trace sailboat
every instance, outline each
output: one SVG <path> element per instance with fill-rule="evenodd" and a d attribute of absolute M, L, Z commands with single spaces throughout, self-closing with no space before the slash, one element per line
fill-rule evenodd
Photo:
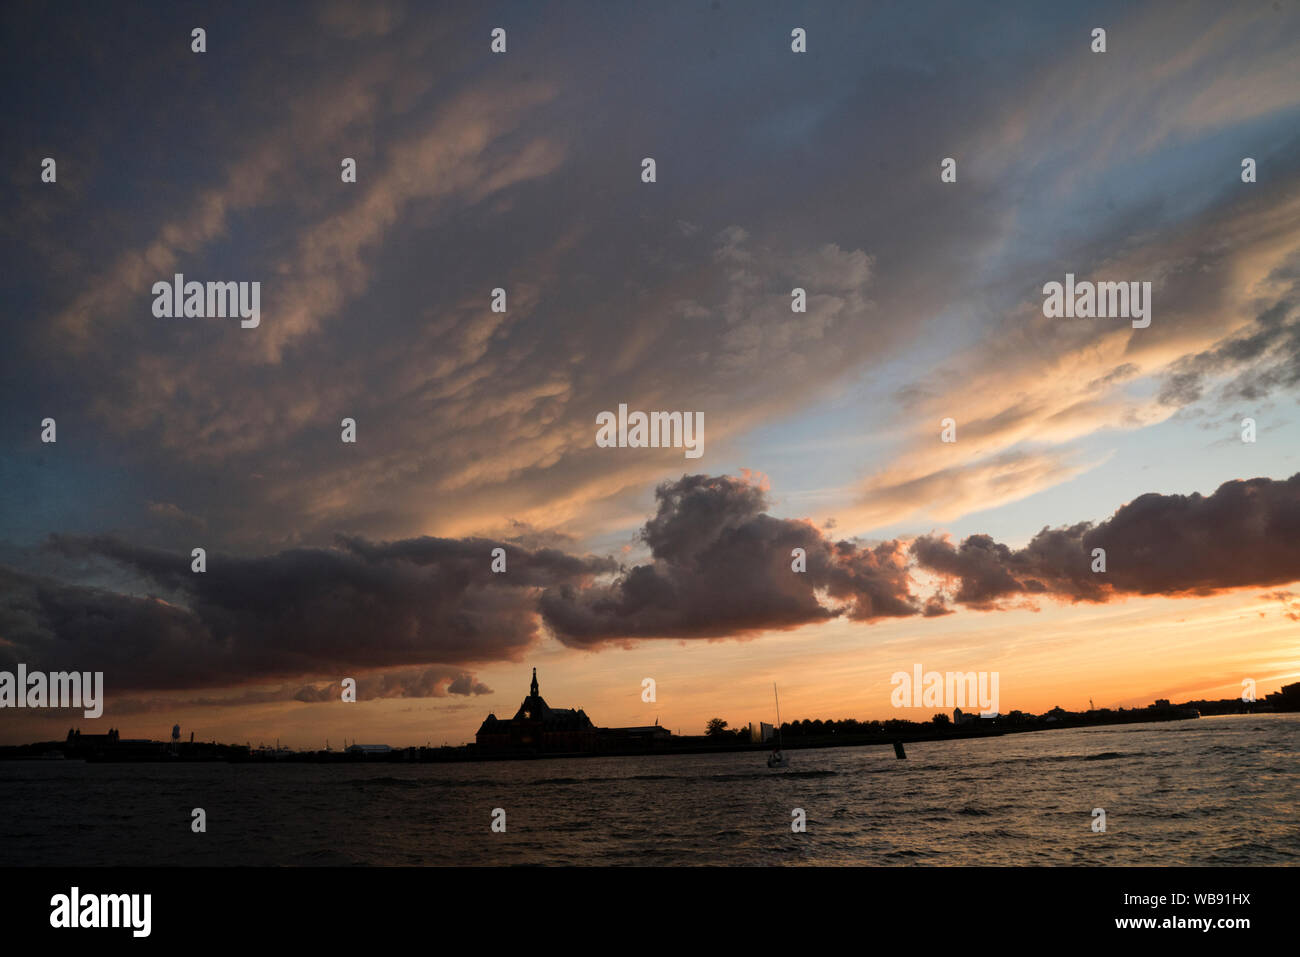
<path fill-rule="evenodd" d="M 788 759 L 784 756 L 782 748 L 781 722 L 779 712 L 779 696 L 774 682 L 774 697 L 776 705 L 776 724 L 777 746 L 767 758 L 767 766 L 771 769 L 784 768 L 788 767 Z"/>

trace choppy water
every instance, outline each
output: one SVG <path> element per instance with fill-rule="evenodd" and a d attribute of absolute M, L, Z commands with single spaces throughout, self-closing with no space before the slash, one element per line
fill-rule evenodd
<path fill-rule="evenodd" d="M 907 761 L 897 761 L 888 747 L 793 751 L 788 771 L 769 772 L 760 753 L 444 765 L 120 765 L 71 762 L 0 762 L 0 864 L 74 865 L 771 864 L 1062 864 L 1300 864 L 1300 715 L 1260 715 L 1013 735 L 990 739 L 909 744 Z M 190 811 L 205 808 L 209 831 L 192 835 Z M 507 833 L 490 832 L 492 811 L 506 809 Z M 791 832 L 793 808 L 806 810 L 807 833 Z M 1107 811 L 1106 833 L 1090 829 L 1095 806 Z"/>

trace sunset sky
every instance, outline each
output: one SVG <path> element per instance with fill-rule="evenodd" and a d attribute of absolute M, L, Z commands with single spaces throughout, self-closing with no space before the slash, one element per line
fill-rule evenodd
<path fill-rule="evenodd" d="M 702 2 L 410 5 L 406 4 L 5 5 L 4 101 L 0 388 L 0 669 L 104 671 L 105 717 L 0 711 L 0 744 L 63 736 L 69 727 L 164 739 L 175 721 L 202 741 L 464 743 L 489 712 L 512 716 L 535 668 L 552 707 L 582 707 L 599 726 L 660 724 L 698 735 L 709 718 L 772 721 L 772 683 L 780 685 L 783 718 L 929 718 L 934 709 L 892 709 L 890 677 L 896 670 L 999 671 L 1002 712 L 1239 696 L 1248 677 L 1262 695 L 1300 677 L 1300 17 L 1295 2 L 948 5 Z M 1152 282 L 1151 324 L 1043 316 L 1043 285 L 1066 277 Z M 596 447 L 596 415 L 619 407 L 702 412 L 705 451 Z M 260 281 L 262 320 L 154 317 L 152 285 L 177 273 L 196 281 Z M 359 703 L 338 700 L 345 676 L 359 681 Z M 807 313 L 791 312 L 791 288 L 807 289 Z M 791 572 L 791 548 L 807 550 L 808 572 Z M 1090 571 L 1092 548 L 1107 549 L 1107 573 Z M 192 548 L 207 549 L 207 572 L 190 572 Z M 507 30 L 507 53 L 489 50 L 493 27 Z M 356 444 L 339 440 L 343 417 L 356 419 Z M 791 52 L 792 28 L 807 30 L 807 53 Z M 496 546 L 507 548 L 507 572 L 489 571 Z M 1090 51 L 1093 28 L 1107 29 L 1107 52 Z M 940 182 L 943 158 L 957 160 L 957 182 Z M 57 160 L 57 182 L 41 182 L 42 158 Z M 192 28 L 206 29 L 207 52 L 191 52 Z M 357 182 L 341 182 L 342 158 L 356 159 Z M 57 443 L 40 441 L 44 418 L 57 420 Z M 642 158 L 656 159 L 657 181 L 642 183 Z M 656 679 L 657 702 L 641 701 L 643 678 Z M 490 310 L 495 287 L 507 290 L 507 312 Z M 955 419 L 957 442 L 939 440 L 944 418 Z"/>

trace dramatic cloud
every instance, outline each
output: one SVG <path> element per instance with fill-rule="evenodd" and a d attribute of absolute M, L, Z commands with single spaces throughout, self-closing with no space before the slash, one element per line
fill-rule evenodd
<path fill-rule="evenodd" d="M 1268 306 L 1243 331 L 1216 343 L 1210 348 L 1182 358 L 1171 366 L 1158 397 L 1165 404 L 1177 406 L 1187 405 L 1201 399 L 1211 383 L 1219 381 L 1224 400 L 1260 401 L 1275 392 L 1294 389 L 1300 382 L 1300 280 L 1300 254 L 1282 268 L 1274 271 L 1272 280 L 1289 280 L 1290 286 L 1282 296 Z"/>
<path fill-rule="evenodd" d="M 1263 478 L 1225 483 L 1212 496 L 1145 494 L 1120 508 L 1108 521 L 1042 529 L 1023 549 L 1013 549 L 980 533 L 955 544 L 935 536 L 920 536 L 909 545 L 895 539 L 870 547 L 829 539 L 809 523 L 767 516 L 765 492 L 757 484 L 727 477 L 688 476 L 658 488 L 659 510 L 641 532 L 654 560 L 625 572 L 613 583 L 546 590 L 540 603 L 548 625 L 566 642 L 580 645 L 642 637 L 716 637 L 791 627 L 840 616 L 861 621 L 916 615 L 932 617 L 950 612 L 952 603 L 982 610 L 1036 597 L 1097 602 L 1125 595 L 1207 594 L 1237 587 L 1284 584 L 1300 579 L 1300 474 L 1282 482 Z M 914 568 L 941 578 L 947 585 L 926 598 L 916 594 L 909 571 Z M 807 573 L 791 571 L 791 548 L 807 552 Z M 1095 548 L 1106 550 L 1106 572 L 1092 572 Z"/>
<path fill-rule="evenodd" d="M 537 639 L 536 591 L 562 583 L 579 584 L 589 576 L 614 569 L 614 562 L 509 546 L 505 575 L 490 571 L 491 551 L 498 543 L 482 540 L 415 539 L 384 544 L 344 538 L 335 549 L 296 549 L 257 559 L 208 554 L 206 573 L 192 572 L 189 556 L 132 545 L 111 536 L 83 539 L 56 537 L 51 547 L 70 558 L 105 558 L 130 571 L 158 592 L 147 597 L 39 578 L 0 565 L 0 665 L 103 671 L 116 689 L 214 688 L 291 676 L 350 675 L 362 670 L 436 664 L 456 665 L 516 658 Z M 371 689 L 379 697 L 440 693 L 482 693 L 485 689 L 459 670 L 381 677 Z"/>
<path fill-rule="evenodd" d="M 922 568 L 953 580 L 956 587 L 952 600 L 971 607 L 988 608 L 1007 598 L 1043 595 L 1074 601 L 1104 602 L 1113 596 L 1207 594 L 1238 587 L 1278 585 L 1300 580 L 1300 476 L 1285 480 L 1255 479 L 1224 483 L 1210 496 L 1145 494 L 1122 507 L 1107 521 L 1043 529 L 1023 549 L 1013 550 L 984 535 L 969 536 L 959 545 L 927 535 L 915 540 L 910 553 Z M 1105 550 L 1106 572 L 1092 572 L 1093 549 Z"/>
<path fill-rule="evenodd" d="M 719 637 L 793 627 L 842 615 L 861 621 L 920 614 L 921 608 L 909 592 L 903 545 L 894 541 L 871 548 L 830 540 L 808 522 L 775 518 L 765 513 L 767 502 L 764 490 L 753 481 L 723 476 L 690 475 L 657 488 L 658 512 L 643 528 L 642 539 L 651 550 L 652 562 L 629 569 L 611 584 L 547 589 L 540 604 L 547 623 L 563 641 L 577 646 L 630 638 L 671 637 Z M 807 571 L 792 572 L 792 551 L 797 547 L 806 553 Z"/>
<path fill-rule="evenodd" d="M 832 538 L 809 522 L 771 516 L 765 486 L 752 477 L 686 475 L 657 489 L 658 508 L 639 533 L 650 560 L 627 568 L 607 559 L 483 539 L 418 538 L 382 543 L 341 535 L 332 549 L 294 549 L 263 557 L 208 556 L 206 573 L 191 572 L 190 556 L 133 545 L 115 537 L 54 537 L 49 548 L 67 560 L 108 562 L 149 586 L 147 595 L 55 580 L 0 565 L 0 667 L 104 671 L 119 691 L 222 688 L 300 677 L 301 686 L 254 690 L 209 702 L 324 701 L 338 695 L 338 676 L 356 676 L 364 698 L 490 694 L 466 666 L 518 658 L 539 639 L 542 621 L 565 644 L 582 647 L 644 639 L 741 637 L 841 618 L 862 622 L 947 615 L 955 605 L 988 610 L 1042 600 L 1103 602 L 1129 595 L 1203 595 L 1234 588 L 1280 586 L 1300 579 L 1300 478 L 1299 473 L 1288 480 L 1255 479 L 1225 483 L 1210 496 L 1143 494 L 1103 522 L 1044 528 L 1019 550 L 977 533 L 956 544 L 934 535 L 868 544 Z M 936 592 L 920 595 L 913 572 L 941 582 Z M 506 572 L 490 571 L 492 549 L 506 547 Z M 1097 548 L 1106 552 L 1106 572 L 1091 571 Z M 804 550 L 807 570 L 795 571 L 795 548 Z"/>
<path fill-rule="evenodd" d="M 1080 275 L 1156 277 L 1156 314 L 1150 329 L 1134 329 L 1126 322 L 1048 319 L 1042 315 L 1041 283 L 1055 267 L 1043 266 L 1027 287 L 1029 298 L 1012 304 L 977 346 L 896 391 L 905 438 L 854 491 L 858 503 L 836 514 L 851 529 L 867 529 L 923 518 L 940 522 L 1015 502 L 1105 464 L 1107 454 L 1081 452 L 1080 443 L 1099 435 L 1156 427 L 1215 388 L 1214 416 L 1300 386 L 1300 331 L 1295 313 L 1300 257 L 1300 187 L 1289 181 L 1272 189 L 1268 202 L 1223 199 L 1175 234 L 1151 233 L 1116 254 L 1103 248 L 1078 257 Z M 951 416 L 956 423 L 956 443 L 939 442 L 940 421 Z"/>
<path fill-rule="evenodd" d="M 424 669 L 363 676 L 357 679 L 356 695 L 358 700 L 371 700 L 393 698 L 439 698 L 451 695 L 465 696 L 491 694 L 493 690 L 476 679 L 471 673 L 452 669 Z M 340 681 L 322 685 L 309 685 L 299 688 L 293 695 L 293 699 L 304 702 L 335 701 L 341 698 L 342 688 Z"/>
<path fill-rule="evenodd" d="M 807 11 L 811 53 L 793 55 L 776 3 L 612 6 L 595 16 L 535 17 L 516 2 L 500 21 L 471 6 L 329 0 L 310 9 L 261 3 L 195 55 L 174 16 L 122 18 L 105 5 L 7 5 L 2 18 L 26 97 L 7 125 L 0 298 L 7 306 L 0 395 L 0 663 L 102 669 L 147 708 L 164 693 L 206 704 L 311 701 L 352 673 L 371 697 L 481 694 L 485 663 L 515 660 L 550 634 L 580 650 L 646 639 L 714 639 L 830 621 L 895 622 L 894 634 L 953 611 L 1253 587 L 1272 593 L 1298 577 L 1287 537 L 1289 483 L 1255 479 L 1205 497 L 1143 496 L 1093 525 L 1144 489 L 1209 490 L 1230 477 L 1291 475 L 1300 420 L 1286 405 L 1300 388 L 1300 27 L 1286 5 L 1183 0 L 1107 11 L 1108 53 L 1090 52 L 1091 15 L 1065 4 L 950 5 L 942 18 L 920 5 L 831 5 Z M 1044 317 L 1041 288 L 1064 276 L 1152 282 L 1152 324 Z M 596 448 L 595 416 L 619 406 L 702 413 L 705 458 L 685 461 L 681 449 Z M 260 281 L 262 324 L 153 316 L 151 286 L 179 271 L 193 281 Z M 780 502 L 752 481 L 718 476 L 745 463 L 774 476 Z M 511 52 L 492 54 L 488 31 L 507 25 Z M 509 572 L 488 572 L 493 545 L 507 547 Z M 207 574 L 189 571 L 193 545 L 209 548 Z M 839 627 L 828 641 L 842 654 L 860 630 Z M 1238 442 L 1242 417 L 1256 418 L 1260 442 Z M 1092 547 L 1107 548 L 1107 573 L 1090 572 Z M 957 182 L 939 179 L 942 157 L 957 158 Z M 38 177 L 45 155 L 58 159 L 57 182 Z M 40 441 L 44 418 L 57 418 L 58 442 Z M 657 182 L 640 181 L 644 156 L 657 159 Z M 339 441 L 343 418 L 356 420 L 356 443 Z M 1241 181 L 1244 156 L 1258 162 L 1257 182 Z M 946 417 L 956 419 L 957 442 L 939 441 Z"/>
<path fill-rule="evenodd" d="M 265 4 L 239 34 L 240 69 L 218 69 L 228 45 L 198 57 L 174 42 L 174 24 L 143 18 L 106 58 L 85 39 L 113 31 L 112 14 L 15 7 L 7 23 L 34 41 L 13 54 L 35 97 L 13 124 L 5 300 L 16 305 L 0 373 L 1 432 L 22 466 L 12 481 L 22 495 L 45 496 L 28 424 L 54 412 L 79 454 L 46 460 L 64 494 L 50 509 L 83 501 L 102 520 L 74 526 L 91 533 L 131 522 L 133 538 L 169 548 L 178 529 L 205 527 L 211 545 L 242 553 L 328 543 L 339 529 L 374 538 L 482 534 L 511 517 L 593 541 L 636 514 L 652 485 L 679 474 L 681 458 L 660 450 L 613 456 L 593 447 L 593 415 L 618 405 L 703 411 L 712 472 L 738 460 L 775 468 L 771 446 L 733 455 L 737 444 L 794 416 L 814 443 L 855 381 L 880 384 L 851 424 L 855 450 L 827 471 L 840 499 L 826 505 L 849 534 L 924 514 L 935 522 L 1022 500 L 1097 466 L 1102 456 L 1062 447 L 1101 432 L 1159 424 L 1175 407 L 1124 393 L 1241 330 L 1273 272 L 1300 243 L 1294 139 L 1296 33 L 1277 12 L 1192 2 L 1114 15 L 1111 34 L 1129 39 L 1102 58 L 1064 39 L 1081 27 L 1067 9 L 954 10 L 940 25 L 922 9 L 842 10 L 819 28 L 816 55 L 800 59 L 772 40 L 769 16 L 707 8 L 594 18 L 530 18 L 506 57 L 489 54 L 476 13 L 399 4 L 321 5 L 311 16 Z M 1043 322 L 1036 291 L 1066 268 L 1155 281 L 1155 323 L 1141 334 L 1120 324 Z M 262 324 L 252 331 L 209 320 L 160 321 L 150 314 L 150 285 L 179 271 L 192 279 L 262 281 Z M 1241 370 L 1240 395 L 1293 387 L 1279 342 L 1267 367 Z M 1232 135 L 1262 147 L 1260 181 L 1246 188 L 1219 147 Z M 29 540 L 70 525 L 14 515 L 0 516 L 0 537 Z M 64 142 L 84 144 L 60 162 L 57 187 L 27 174 L 37 159 Z M 935 129 L 961 164 L 957 185 L 938 182 Z M 1196 393 L 1213 360 L 1182 367 L 1169 395 Z M 185 144 L 184 156 L 140 155 L 140 138 Z M 937 421 L 959 418 L 958 448 L 936 448 Z M 655 151 L 660 182 L 641 184 L 638 162 Z M 355 449 L 337 441 L 344 415 L 359 422 Z M 120 485 L 84 478 L 76 469 L 124 471 Z M 687 70 L 676 59 L 683 34 L 700 45 Z M 1019 37 L 1014 57 L 986 54 L 1009 36 Z M 356 183 L 340 181 L 343 156 L 358 162 Z M 507 312 L 488 308 L 495 287 L 508 290 Z M 792 288 L 807 290 L 807 312 L 791 312 Z M 862 56 L 862 37 L 894 39 Z M 903 385 L 926 402 L 891 401 Z"/>
<path fill-rule="evenodd" d="M 124 697 L 115 696 L 110 703 L 113 716 L 141 713 L 169 713 L 181 708 L 235 708 L 295 701 L 305 703 L 336 702 L 342 700 L 342 681 L 296 685 L 248 687 L 225 695 Z M 465 697 L 492 694 L 493 690 L 467 672 L 456 668 L 427 668 L 356 676 L 356 700 L 360 702 L 399 698 L 443 698 L 451 696 Z"/>

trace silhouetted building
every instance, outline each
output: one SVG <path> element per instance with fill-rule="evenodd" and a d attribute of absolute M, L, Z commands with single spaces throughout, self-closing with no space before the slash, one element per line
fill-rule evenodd
<path fill-rule="evenodd" d="M 480 751 L 497 752 L 577 753 L 601 751 L 648 750 L 670 738 L 670 731 L 657 725 L 622 728 L 597 728 L 582 709 L 551 708 L 540 695 L 536 671 L 534 667 L 529 693 L 512 719 L 501 719 L 490 713 L 476 733 L 476 742 Z"/>
<path fill-rule="evenodd" d="M 90 747 L 111 746 L 119 743 L 120 737 L 118 730 L 110 728 L 108 734 L 82 734 L 79 729 L 70 729 L 66 741 L 68 745 L 83 747 Z"/>
<path fill-rule="evenodd" d="M 610 752 L 619 751 L 636 751 L 653 750 L 658 747 L 666 745 L 672 733 L 667 729 L 660 726 L 657 722 L 653 725 L 618 728 L 596 728 L 598 750 Z"/>
<path fill-rule="evenodd" d="M 1286 711 L 1291 712 L 1300 711 L 1300 682 L 1282 686 L 1279 692 L 1268 693 L 1265 699 L 1268 705 L 1272 706 L 1277 711 Z"/>
<path fill-rule="evenodd" d="M 552 709 L 540 695 L 535 667 L 529 693 L 512 719 L 503 720 L 490 713 L 475 736 L 480 749 L 506 751 L 577 752 L 596 750 L 596 728 L 582 709 Z"/>
<path fill-rule="evenodd" d="M 83 757 L 87 759 L 122 760 L 153 759 L 167 747 L 160 742 L 147 739 L 121 739 L 119 729 L 110 729 L 107 734 L 82 734 L 79 729 L 69 730 L 64 749 L 69 756 Z"/>

